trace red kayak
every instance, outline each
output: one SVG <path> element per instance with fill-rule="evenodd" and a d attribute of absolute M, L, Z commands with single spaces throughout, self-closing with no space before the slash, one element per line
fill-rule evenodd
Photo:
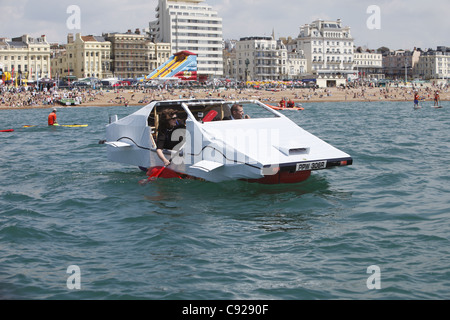
<path fill-rule="evenodd" d="M 14 129 L 8 129 L 6 130 L 0 130 L 0 132 L 14 132 Z"/>

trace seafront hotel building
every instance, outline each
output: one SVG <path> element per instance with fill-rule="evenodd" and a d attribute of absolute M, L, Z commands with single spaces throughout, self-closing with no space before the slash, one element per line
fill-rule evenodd
<path fill-rule="evenodd" d="M 172 48 L 172 54 L 185 50 L 190 51 L 198 55 L 198 72 L 200 75 L 221 77 L 223 75 L 222 30 L 222 18 L 219 17 L 217 12 L 212 10 L 210 6 L 204 3 L 204 0 L 160 0 L 156 9 L 156 16 L 157 20 L 150 22 L 150 36 L 155 43 L 162 42 L 170 43 Z"/>
<path fill-rule="evenodd" d="M 36 80 L 39 78 L 50 76 L 51 69 L 50 60 L 50 46 L 45 35 L 38 38 L 33 38 L 28 35 L 24 35 L 20 37 L 10 39 L 0 38 L 0 62 L 3 66 L 3 72 L 14 73 L 13 79 L 17 78 L 31 80 Z"/>
<path fill-rule="evenodd" d="M 238 41 L 233 41 L 233 45 L 228 41 L 224 44 L 227 48 L 224 52 L 224 76 L 240 81 L 256 80 L 260 81 L 271 80 L 296 80 L 305 75 L 307 62 L 301 51 L 294 50 L 288 50 L 285 39 L 276 40 L 274 35 L 271 37 L 250 37 L 242 38 Z"/>
<path fill-rule="evenodd" d="M 83 36 L 79 33 L 77 33 L 74 38 L 73 34 L 68 34 L 66 48 L 66 52 L 63 52 L 52 60 L 52 76 L 55 78 L 61 78 L 65 76 L 72 75 L 78 78 L 95 77 L 100 79 L 111 76 L 111 59 L 110 55 L 111 49 L 111 42 L 107 41 L 102 37 L 89 35 L 90 36 Z"/>
<path fill-rule="evenodd" d="M 354 54 L 354 62 L 355 72 L 357 73 L 358 77 L 364 80 L 377 79 L 384 79 L 383 68 L 383 61 L 382 54 L 375 52 L 372 50 L 357 48 Z"/>
<path fill-rule="evenodd" d="M 69 75 L 79 78 L 95 77 L 101 79 L 116 77 L 121 78 L 134 78 L 146 76 L 152 71 L 167 60 L 170 54 L 170 45 L 166 43 L 160 43 L 156 44 L 150 41 L 145 35 L 130 31 L 123 33 L 109 33 L 102 36 L 92 36 L 94 35 L 82 36 L 79 32 L 75 36 L 69 33 L 67 42 L 66 49 L 58 53 L 52 60 L 52 78 L 61 78 Z"/>
<path fill-rule="evenodd" d="M 343 27 L 340 19 L 333 21 L 316 20 L 310 24 L 303 25 L 300 29 L 299 35 L 297 39 L 297 49 L 303 51 L 308 62 L 307 66 L 309 74 L 317 76 L 317 84 L 321 87 L 327 87 L 340 85 L 346 83 L 347 76 L 354 73 L 353 63 L 354 55 L 354 40 L 350 31 L 350 27 Z"/>
<path fill-rule="evenodd" d="M 281 41 L 277 41 L 272 37 L 249 37 L 241 39 L 236 45 L 236 62 L 239 78 L 237 79 L 243 81 L 256 80 L 279 80 L 286 77 L 287 71 L 286 72 L 287 51 L 285 46 Z"/>
<path fill-rule="evenodd" d="M 155 69 L 169 59 L 170 55 L 170 45 L 166 43 L 160 43 L 156 44 L 151 42 L 149 38 L 137 29 L 134 33 L 130 30 L 125 33 L 112 33 L 104 34 L 105 39 L 111 42 L 111 49 L 112 71 L 115 77 L 122 78 L 137 78 L 149 75 Z"/>
<path fill-rule="evenodd" d="M 414 69 L 414 73 L 415 77 L 417 77 L 428 80 L 446 80 L 450 79 L 450 47 L 441 46 L 434 50 L 429 50 L 425 52 L 422 52 L 418 62 L 416 64 Z"/>

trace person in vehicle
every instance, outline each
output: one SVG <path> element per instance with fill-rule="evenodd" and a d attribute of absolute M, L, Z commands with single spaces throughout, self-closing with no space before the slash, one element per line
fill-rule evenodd
<path fill-rule="evenodd" d="M 157 154 L 158 156 L 164 164 L 166 166 L 170 165 L 171 161 L 164 156 L 163 149 L 170 150 L 175 148 L 183 140 L 182 136 L 178 141 L 173 141 L 172 136 L 174 132 L 178 129 L 185 129 L 186 127 L 182 120 L 178 117 L 175 110 L 171 109 L 166 109 L 161 114 L 159 126 L 158 130 L 157 145 Z"/>
<path fill-rule="evenodd" d="M 242 105 L 238 104 L 234 104 L 231 108 L 231 116 L 227 117 L 226 117 L 222 120 L 236 120 L 245 119 L 249 119 L 251 118 L 247 115 L 245 115 L 244 110 Z"/>

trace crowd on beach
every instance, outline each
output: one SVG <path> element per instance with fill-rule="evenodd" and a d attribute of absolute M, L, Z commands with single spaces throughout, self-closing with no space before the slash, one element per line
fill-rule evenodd
<path fill-rule="evenodd" d="M 419 86 L 409 87 L 390 86 L 384 87 L 375 87 L 370 85 L 350 86 L 341 86 L 333 88 L 301 88 L 283 85 L 272 87 L 239 87 L 235 86 L 219 87 L 160 86 L 155 88 L 142 87 L 98 89 L 86 88 L 45 88 L 39 91 L 34 88 L 0 85 L 0 108 L 23 108 L 56 106 L 60 99 L 76 99 L 80 105 L 91 106 L 108 106 L 119 105 L 123 106 L 147 104 L 154 100 L 220 98 L 232 100 L 247 99 L 254 99 L 267 102 L 277 103 L 281 100 L 292 100 L 298 103 L 314 102 L 377 101 L 412 101 L 415 94 L 417 93 L 426 100 L 433 100 L 436 92 L 440 93 L 440 100 L 450 100 L 449 85 L 424 84 Z"/>
<path fill-rule="evenodd" d="M 9 107 L 14 108 L 48 106 L 55 106 L 60 99 L 73 99 L 81 103 L 95 99 L 96 94 L 103 94 L 100 92 L 81 92 L 69 90 L 58 90 L 53 88 L 40 91 L 29 88 L 21 87 L 10 87 L 2 86 L 0 89 L 0 107 Z"/>
<path fill-rule="evenodd" d="M 440 93 L 440 100 L 450 100 L 450 85 L 428 85 L 409 87 L 402 87 L 392 86 L 384 87 L 364 86 L 352 87 L 316 88 L 306 88 L 300 89 L 285 87 L 272 92 L 250 89 L 235 91 L 228 94 L 219 95 L 219 97 L 231 99 L 239 98 L 255 98 L 262 101 L 273 102 L 279 102 L 280 98 L 286 101 L 291 100 L 297 103 L 316 102 L 326 102 L 365 101 L 363 102 L 380 101 L 412 101 L 416 92 L 425 100 L 434 100 L 436 93 Z"/>
<path fill-rule="evenodd" d="M 153 100 L 153 90 L 142 88 L 132 91 L 137 94 L 125 95 L 131 90 L 117 88 L 112 90 L 96 89 L 89 88 L 59 89 L 54 87 L 41 90 L 29 87 L 19 87 L 0 85 L 0 108 L 16 108 L 39 107 L 53 106 L 57 105 L 59 100 L 64 99 L 74 99 L 81 105 L 117 105 L 140 104 L 147 103 Z"/>

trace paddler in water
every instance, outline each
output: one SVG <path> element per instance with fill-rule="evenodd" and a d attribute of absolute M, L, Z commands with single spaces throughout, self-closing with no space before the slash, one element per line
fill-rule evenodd
<path fill-rule="evenodd" d="M 439 106 L 440 97 L 439 95 L 439 91 L 436 91 L 435 93 L 434 102 L 434 106 Z"/>
<path fill-rule="evenodd" d="M 419 101 L 420 97 L 419 96 L 418 91 L 415 91 L 414 96 L 414 104 L 415 108 L 418 108 L 419 106 Z"/>
<path fill-rule="evenodd" d="M 54 108 L 50 114 L 49 113 L 48 120 L 48 125 L 51 126 L 58 126 L 56 112 L 58 111 L 55 109 Z"/>
<path fill-rule="evenodd" d="M 293 100 L 292 99 L 289 99 L 288 103 L 287 101 L 287 108 L 294 108 L 295 106 L 295 104 Z"/>

